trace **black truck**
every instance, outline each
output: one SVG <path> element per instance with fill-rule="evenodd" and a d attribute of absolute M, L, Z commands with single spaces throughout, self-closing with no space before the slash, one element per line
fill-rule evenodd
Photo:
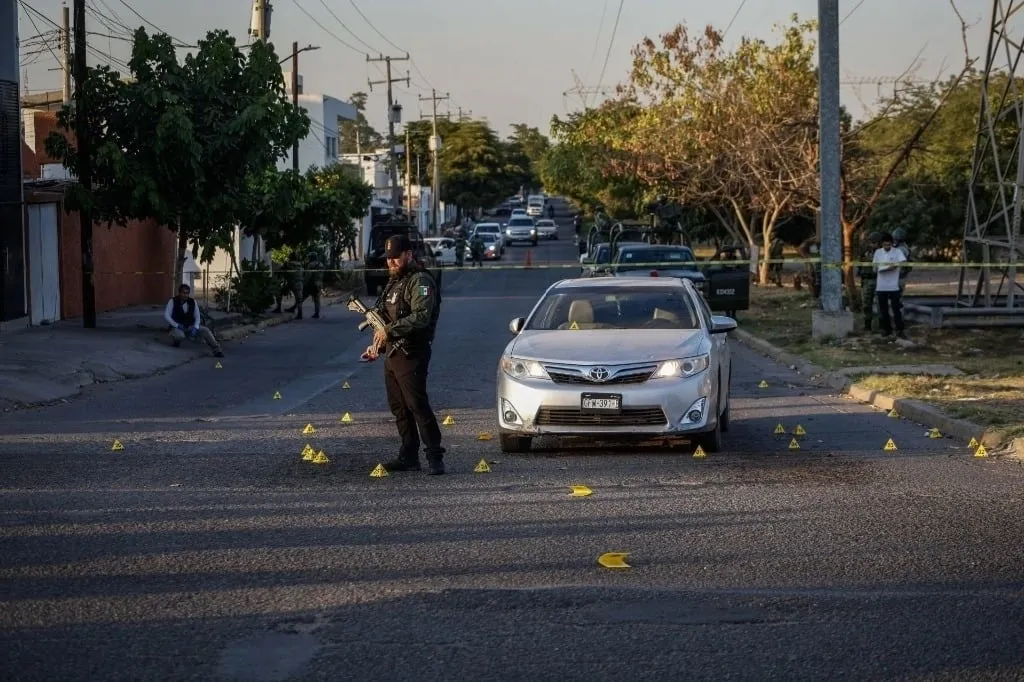
<path fill-rule="evenodd" d="M 373 296 L 378 294 L 378 289 L 385 285 L 389 277 L 384 250 L 387 239 L 395 235 L 404 234 L 409 237 L 416 259 L 427 269 L 434 279 L 439 289 L 442 285 L 442 269 L 432 251 L 427 248 L 422 236 L 416 226 L 402 216 L 384 216 L 372 226 L 364 260 L 364 278 L 367 294 Z"/>

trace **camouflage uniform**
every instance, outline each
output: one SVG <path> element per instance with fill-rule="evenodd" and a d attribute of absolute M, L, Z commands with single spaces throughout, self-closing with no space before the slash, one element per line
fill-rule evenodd
<path fill-rule="evenodd" d="M 869 332 L 873 331 L 874 311 L 876 299 L 877 272 L 872 264 L 875 251 L 880 247 L 882 236 L 879 232 L 872 232 L 868 237 L 868 243 L 861 252 L 860 261 L 864 264 L 857 266 L 857 274 L 861 279 L 861 299 L 864 331 Z"/>
<path fill-rule="evenodd" d="M 455 238 L 455 254 L 457 267 L 462 268 L 464 264 L 467 246 L 466 234 L 464 230 L 459 230 Z"/>
<path fill-rule="evenodd" d="M 784 255 L 785 244 L 783 240 L 776 236 L 771 243 L 769 254 L 769 258 L 772 262 L 768 265 L 769 280 L 775 283 L 778 288 L 783 286 L 782 280 L 783 264 L 781 261 Z"/>
<path fill-rule="evenodd" d="M 312 297 L 314 305 L 314 313 L 312 317 L 317 320 L 320 316 L 320 296 L 323 285 L 323 273 L 325 266 L 319 254 L 313 253 L 308 257 L 303 284 L 302 299 L 303 303 L 307 297 Z M 302 309 L 300 305 L 297 311 L 297 319 L 302 319 Z"/>
<path fill-rule="evenodd" d="M 482 268 L 482 261 L 485 247 L 482 238 L 478 235 L 474 235 L 470 242 L 470 246 L 472 262 L 472 266 L 474 267 L 478 265 Z"/>
<path fill-rule="evenodd" d="M 296 317 L 301 319 L 301 309 L 303 282 L 303 269 L 300 261 L 293 259 L 285 263 L 284 269 L 287 270 L 283 274 L 286 279 L 286 287 L 282 293 L 289 292 L 293 295 L 295 302 L 292 307 L 284 310 L 289 313 L 298 311 Z"/>

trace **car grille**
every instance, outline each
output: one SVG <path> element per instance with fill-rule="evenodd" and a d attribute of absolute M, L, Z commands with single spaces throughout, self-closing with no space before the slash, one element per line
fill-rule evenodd
<path fill-rule="evenodd" d="M 613 385 L 639 384 L 647 381 L 653 375 L 654 369 L 621 374 L 603 381 L 599 382 L 592 380 L 589 376 L 557 371 L 549 369 L 547 371 L 553 382 L 561 384 Z"/>
<path fill-rule="evenodd" d="M 641 407 L 623 408 L 619 414 L 597 414 L 583 413 L 577 408 L 565 408 L 541 407 L 537 413 L 536 424 L 542 426 L 651 426 L 667 425 L 668 421 L 662 409 L 658 407 Z"/>

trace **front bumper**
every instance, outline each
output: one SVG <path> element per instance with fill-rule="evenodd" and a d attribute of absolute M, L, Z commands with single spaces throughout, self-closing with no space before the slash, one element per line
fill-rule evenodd
<path fill-rule="evenodd" d="M 718 382 L 710 369 L 692 377 L 651 379 L 641 384 L 563 384 L 544 379 L 514 379 L 499 368 L 497 379 L 497 413 L 500 432 L 525 436 L 557 435 L 562 436 L 612 436 L 636 433 L 652 435 L 683 436 L 712 430 L 717 426 Z M 614 414 L 586 414 L 581 411 L 582 393 L 608 393 L 622 395 L 621 412 Z M 700 418 L 695 420 L 686 415 L 703 399 Z"/>

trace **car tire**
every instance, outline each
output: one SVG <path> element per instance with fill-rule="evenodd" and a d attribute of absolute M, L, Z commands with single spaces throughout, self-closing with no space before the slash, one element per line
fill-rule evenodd
<path fill-rule="evenodd" d="M 721 432 L 726 433 L 729 431 L 730 423 L 730 407 L 727 403 L 727 405 L 721 416 L 719 418 L 719 428 Z"/>
<path fill-rule="evenodd" d="M 499 440 L 500 448 L 503 453 L 525 453 L 529 451 L 532 443 L 532 438 L 507 434 L 499 434 Z"/>

